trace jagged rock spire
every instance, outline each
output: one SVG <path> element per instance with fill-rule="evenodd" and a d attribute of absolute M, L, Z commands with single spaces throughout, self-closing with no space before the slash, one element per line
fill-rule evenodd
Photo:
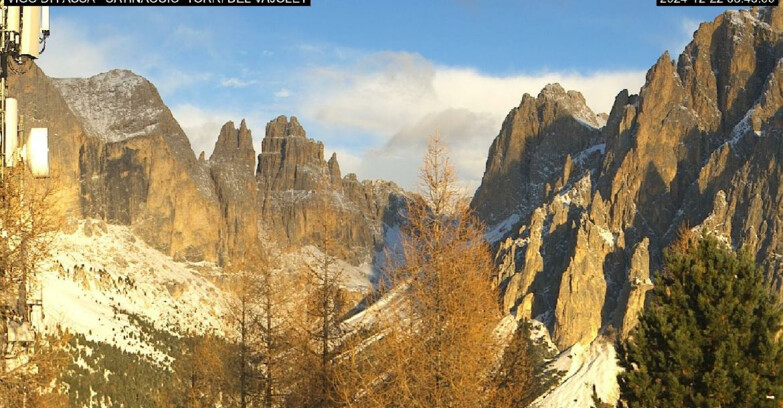
<path fill-rule="evenodd" d="M 238 165 L 248 166 L 252 169 L 255 164 L 255 151 L 253 145 L 252 133 L 247 127 L 246 121 L 242 119 L 239 129 L 235 128 L 234 122 L 230 121 L 223 125 L 221 129 L 212 154 L 210 157 L 210 162 L 232 162 Z"/>
<path fill-rule="evenodd" d="M 281 115 L 267 124 L 266 131 L 266 137 L 269 138 L 297 137 L 306 138 L 306 133 L 303 127 L 299 123 L 295 116 L 290 117 L 290 123 L 286 116 Z"/>
<path fill-rule="evenodd" d="M 555 189 L 562 174 L 563 166 L 551 166 L 555 163 L 562 163 L 568 155 L 573 156 L 596 142 L 600 134 L 598 118 L 586 104 L 584 98 L 579 92 L 567 91 L 559 84 L 549 84 L 535 98 L 528 94 L 523 95 L 520 105 L 509 113 L 490 149 L 482 182 L 471 205 L 488 225 L 497 224 L 520 210 L 527 214 L 550 193 Z"/>
<path fill-rule="evenodd" d="M 291 117 L 290 123 L 285 116 L 280 116 L 266 124 L 266 135 L 262 142 L 262 152 L 258 157 L 257 177 L 263 190 L 303 190 L 307 191 L 320 190 L 331 187 L 329 166 L 324 159 L 324 144 L 307 138 L 306 133 L 295 117 Z"/>

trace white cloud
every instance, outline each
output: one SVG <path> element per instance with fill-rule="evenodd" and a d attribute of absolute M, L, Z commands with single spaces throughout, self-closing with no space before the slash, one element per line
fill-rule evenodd
<path fill-rule="evenodd" d="M 247 87 L 258 83 L 254 80 L 244 80 L 233 77 L 230 78 L 225 78 L 221 81 L 220 85 L 224 87 L 237 88 L 242 88 Z"/>
<path fill-rule="evenodd" d="M 285 88 L 282 88 L 273 94 L 277 98 L 287 98 L 291 96 L 292 94 L 289 90 Z"/>
<path fill-rule="evenodd" d="M 413 187 L 418 181 L 418 172 L 423 153 L 427 145 L 427 138 L 437 131 L 442 140 L 449 148 L 449 154 L 457 169 L 459 177 L 471 191 L 477 187 L 484 169 L 488 147 L 486 135 L 496 134 L 498 125 L 493 115 L 486 113 L 479 113 L 459 108 L 429 114 L 413 125 L 399 130 L 388 140 L 382 148 L 367 151 L 364 160 L 359 163 L 358 173 L 367 178 L 388 178 L 391 173 L 396 182 L 407 187 Z"/>
<path fill-rule="evenodd" d="M 66 18 L 59 18 L 52 21 L 52 34 L 47 40 L 46 50 L 37 62 L 48 76 L 61 78 L 74 77 L 88 77 L 117 68 L 131 69 L 151 80 L 164 96 L 171 94 L 181 89 L 212 80 L 214 75 L 200 70 L 186 71 L 168 61 L 163 49 L 144 49 L 138 40 L 131 36 L 101 33 L 99 28 L 91 29 L 78 21 Z M 208 31 L 198 31 L 180 25 L 171 37 L 191 38 L 199 42 L 210 35 Z"/>
<path fill-rule="evenodd" d="M 546 84 L 558 82 L 566 89 L 577 90 L 583 94 L 589 106 L 597 113 L 609 111 L 618 92 L 627 88 L 633 93 L 637 92 L 643 84 L 646 71 L 633 71 L 599 72 L 585 75 L 571 72 L 558 72 L 500 77 L 489 76 L 470 69 L 439 68 L 435 83 L 435 88 L 441 101 L 445 104 L 474 111 L 501 112 L 505 115 L 511 108 L 518 105 L 524 92 L 536 95 Z"/>
<path fill-rule="evenodd" d="M 166 42 L 168 46 L 176 47 L 195 48 L 211 48 L 215 37 L 212 31 L 207 29 L 199 29 L 180 24 L 169 37 Z"/>
<path fill-rule="evenodd" d="M 427 138 L 437 128 L 449 148 L 460 176 L 471 187 L 477 187 L 483 173 L 488 149 L 509 110 L 518 105 L 524 92 L 536 95 L 548 83 L 559 82 L 567 89 L 580 90 L 596 113 L 609 111 L 618 92 L 626 88 L 635 94 L 644 83 L 645 71 L 598 72 L 587 74 L 568 72 L 546 72 L 530 75 L 493 76 L 468 68 L 440 66 L 417 54 L 398 52 L 387 52 L 365 56 L 352 65 L 311 68 L 305 75 L 306 81 L 297 92 L 297 100 L 302 117 L 317 122 L 317 127 L 335 135 L 358 133 L 369 135 L 372 140 L 365 142 L 376 147 L 363 152 L 352 151 L 353 156 L 363 156 L 361 162 L 343 166 L 345 172 L 357 172 L 361 178 L 383 178 L 393 180 L 410 189 L 415 182 L 416 173 Z"/>
<path fill-rule="evenodd" d="M 69 20 L 60 18 L 52 21 L 52 36 L 47 39 L 46 49 L 37 62 L 48 76 L 55 77 L 88 77 L 123 65 L 118 62 L 123 58 L 122 53 L 129 53 L 128 50 L 132 49 L 134 43 L 130 37 L 118 36 L 105 36 L 92 38 L 83 27 Z"/>
<path fill-rule="evenodd" d="M 182 71 L 176 68 L 168 67 L 147 76 L 156 86 L 159 91 L 164 95 L 169 95 L 179 90 L 193 86 L 200 83 L 204 83 L 212 80 L 213 74 L 206 72 L 188 72 Z"/>
<path fill-rule="evenodd" d="M 683 18 L 680 23 L 680 34 L 673 36 L 673 42 L 668 45 L 671 56 L 678 56 L 693 39 L 694 32 L 699 28 L 701 21 L 687 18 Z"/>
<path fill-rule="evenodd" d="M 402 52 L 362 54 L 358 51 L 327 45 L 299 45 L 300 52 L 341 62 L 336 65 L 310 66 L 302 69 L 295 82 L 286 77 L 286 86 L 272 92 L 268 100 L 250 109 L 248 126 L 257 130 L 255 137 L 259 149 L 265 122 L 281 113 L 297 114 L 312 137 L 326 141 L 327 150 L 337 148 L 343 172 L 355 172 L 362 178 L 382 178 L 395 181 L 408 189 L 413 186 L 426 139 L 437 127 L 450 149 L 460 176 L 471 186 L 477 185 L 483 173 L 488 148 L 508 111 L 518 105 L 523 93 L 537 94 L 546 83 L 559 82 L 566 88 L 582 91 L 589 105 L 597 112 L 608 111 L 617 92 L 627 87 L 635 93 L 643 83 L 645 71 L 598 72 L 586 74 L 571 72 L 543 72 L 535 74 L 491 75 L 469 68 L 438 65 L 418 54 Z M 238 77 L 226 77 L 206 71 L 185 71 L 186 67 L 161 63 L 166 60 L 156 53 L 142 52 L 129 37 L 105 36 L 96 38 L 84 27 L 65 19 L 57 19 L 52 26 L 56 29 L 39 63 L 48 74 L 57 77 L 86 77 L 118 67 L 136 67 L 141 74 L 146 74 L 167 98 L 179 91 L 209 81 L 215 81 L 224 87 L 241 89 L 253 85 L 252 72 L 243 73 Z M 195 152 L 211 152 L 220 127 L 228 120 L 238 121 L 249 114 L 238 110 L 220 112 L 198 99 L 175 100 L 172 110 L 191 141 Z M 186 37 L 199 42 L 209 42 L 211 33 L 178 26 L 172 38 Z M 237 90 L 237 97 L 242 98 L 241 90 Z"/>

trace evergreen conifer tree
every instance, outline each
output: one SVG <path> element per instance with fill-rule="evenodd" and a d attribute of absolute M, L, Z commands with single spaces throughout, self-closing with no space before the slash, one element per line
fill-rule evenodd
<path fill-rule="evenodd" d="M 778 300 L 772 295 L 751 255 L 745 251 L 736 253 L 712 236 L 694 237 L 687 234 L 665 252 L 665 268 L 657 280 L 650 306 L 629 338 L 620 344 L 620 362 L 626 371 L 620 375 L 621 399 L 627 407 L 777 407 L 783 398 L 783 355 L 777 336 L 781 326 L 781 311 Z"/>

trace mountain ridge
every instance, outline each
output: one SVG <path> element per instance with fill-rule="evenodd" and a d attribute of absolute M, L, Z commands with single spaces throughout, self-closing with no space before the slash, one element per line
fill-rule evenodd
<path fill-rule="evenodd" d="M 340 255 L 358 265 L 372 258 L 382 245 L 385 228 L 399 221 L 395 214 L 408 193 L 389 182 L 360 182 L 353 174 L 342 177 L 336 155 L 324 161 L 323 144 L 309 138 L 296 118 L 277 117 L 267 124 L 261 152 L 256 156 L 251 132 L 243 119 L 238 130 L 232 122 L 227 122 L 218 134 L 215 147 L 209 160 L 196 158 L 186 135 L 162 100 L 153 84 L 128 70 L 114 70 L 84 79 L 50 79 L 33 63 L 11 77 L 11 95 L 24 94 L 21 114 L 42 118 L 41 125 L 50 127 L 53 143 L 52 166 L 57 180 L 70 197 L 61 204 L 63 212 L 72 218 L 94 218 L 121 225 L 128 225 L 150 245 L 177 259 L 197 262 L 203 260 L 225 264 L 252 248 L 257 240 L 273 235 L 286 248 L 319 243 L 321 231 L 303 221 L 302 214 L 317 220 L 332 212 L 338 214 L 337 226 L 326 232 L 341 241 Z M 49 112 L 61 113 L 55 120 Z M 36 86 L 45 92 L 31 92 Z"/>
<path fill-rule="evenodd" d="M 525 94 L 517 107 L 511 109 L 489 151 L 484 177 L 471 205 L 489 227 L 487 235 L 496 250 L 503 309 L 519 320 L 534 319 L 543 323 L 565 359 L 583 353 L 607 363 L 604 334 L 615 332 L 626 336 L 634 326 L 661 264 L 662 252 L 683 225 L 722 236 L 729 244 L 753 250 L 779 292 L 783 286 L 783 193 L 778 183 L 783 169 L 783 10 L 756 8 L 725 13 L 699 27 L 693 39 L 676 61 L 666 52 L 653 64 L 639 93 L 619 92 L 606 122 L 587 107 L 581 94 L 550 84 L 535 97 Z M 126 71 L 111 71 L 91 80 L 51 80 L 31 63 L 11 79 L 11 96 L 18 95 L 27 126 L 49 126 L 52 137 L 52 168 L 63 187 L 61 209 L 67 217 L 108 221 L 110 234 L 137 236 L 176 263 L 228 265 L 260 241 L 274 240 L 286 251 L 317 247 L 327 233 L 342 244 L 335 255 L 363 268 L 356 276 L 373 274 L 374 259 L 398 229 L 408 193 L 388 181 L 359 181 L 355 174 L 342 175 L 336 154 L 326 158 L 323 144 L 309 137 L 297 118 L 281 116 L 267 123 L 260 153 L 255 151 L 252 133 L 245 122 L 227 122 L 219 132 L 211 157 L 196 158 L 184 133 L 149 82 L 133 80 L 124 99 L 111 102 L 153 112 L 154 127 L 145 115 L 128 122 L 102 121 L 84 111 L 84 106 L 108 104 L 104 87 L 132 74 Z M 554 391 L 544 400 L 589 403 L 589 390 L 569 391 L 565 400 Z M 66 267 L 63 276 L 78 276 L 76 265 Z M 583 377 L 566 378 L 562 384 L 581 382 Z M 85 90 L 87 101 L 73 96 Z M 579 357 L 583 369 L 592 363 Z M 77 228 L 87 230 L 86 222 L 78 222 Z"/>
<path fill-rule="evenodd" d="M 642 311 L 644 295 L 651 287 L 650 272 L 660 268 L 662 253 L 682 224 L 721 235 L 736 247 L 749 247 L 774 281 L 779 282 L 780 197 L 776 180 L 780 173 L 781 77 L 783 73 L 783 10 L 757 8 L 723 13 L 712 22 L 702 24 L 676 63 L 665 52 L 647 73 L 646 82 L 637 96 L 625 91 L 619 92 L 606 124 L 598 133 L 567 127 L 547 131 L 533 144 L 524 141 L 539 134 L 540 123 L 556 123 L 558 112 L 505 122 L 490 151 L 480 197 L 515 193 L 506 207 L 518 209 L 498 216 L 474 198 L 473 208 L 493 229 L 501 271 L 497 282 L 504 290 L 504 308 L 520 318 L 537 318 L 546 323 L 560 350 L 577 343 L 588 344 L 610 326 L 624 334 L 635 324 L 635 315 Z M 596 147 L 594 160 L 575 167 L 573 153 L 590 144 Z M 576 141 L 569 154 L 551 148 L 527 151 L 518 146 L 529 148 L 566 140 Z M 496 171 L 498 160 L 518 165 L 508 174 Z M 523 186 L 528 192 L 505 186 L 507 182 L 537 180 Z M 551 97 L 535 105 L 538 109 L 554 102 Z M 564 111 L 576 121 L 574 109 Z M 519 115 L 516 107 L 508 117 Z"/>

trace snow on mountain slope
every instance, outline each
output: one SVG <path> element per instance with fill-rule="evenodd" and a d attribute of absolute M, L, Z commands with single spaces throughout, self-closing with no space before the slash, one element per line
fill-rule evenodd
<path fill-rule="evenodd" d="M 365 262 L 357 266 L 336 258 L 331 268 L 335 274 L 339 276 L 342 281 L 341 286 L 350 291 L 360 293 L 368 293 L 373 287 L 373 280 L 375 273 L 375 268 L 373 264 Z M 298 271 L 303 271 L 305 267 L 309 266 L 314 268 L 318 268 L 320 260 L 323 259 L 324 253 L 315 246 L 309 245 L 297 250 L 280 256 L 280 264 L 285 269 L 293 276 Z"/>
<path fill-rule="evenodd" d="M 509 236 L 511 231 L 516 224 L 521 218 L 519 214 L 513 214 L 504 220 L 488 228 L 485 234 L 485 238 L 490 244 L 494 244 Z"/>
<path fill-rule="evenodd" d="M 165 363 L 166 357 L 146 340 L 136 322 L 141 319 L 152 324 L 155 328 L 176 334 L 188 331 L 202 332 L 209 329 L 221 331 L 223 327 L 220 318 L 224 307 L 225 293 L 213 283 L 213 278 L 219 277 L 220 271 L 215 265 L 206 263 L 180 263 L 150 247 L 135 237 L 128 227 L 96 223 L 88 220 L 80 222 L 77 230 L 73 234 L 58 233 L 54 240 L 52 257 L 40 268 L 35 292 L 41 296 L 44 314 L 44 325 L 49 331 L 59 326 L 84 335 L 89 340 L 111 344 L 131 353 L 139 353 L 158 363 Z"/>
<path fill-rule="evenodd" d="M 620 370 L 617 361 L 615 349 L 613 343 L 600 337 L 589 345 L 585 347 L 578 343 L 555 358 L 551 364 L 556 369 L 565 373 L 560 383 L 550 391 L 539 398 L 531 406 L 535 408 L 583 408 L 593 407 L 592 394 L 594 386 L 598 396 L 605 402 L 613 405 L 617 402 L 619 395 L 619 386 L 617 382 L 617 376 Z"/>
<path fill-rule="evenodd" d="M 75 232 L 69 234 L 60 232 L 54 238 L 52 256 L 40 268 L 33 291 L 33 297 L 42 299 L 45 330 L 53 330 L 58 327 L 82 334 L 89 340 L 111 344 L 127 352 L 138 353 L 161 365 L 169 360 L 145 336 L 139 322 L 151 323 L 156 330 L 164 330 L 176 335 L 188 332 L 225 331 L 223 320 L 228 294 L 219 286 L 225 277 L 221 268 L 211 263 L 189 263 L 177 262 L 138 239 L 128 227 L 103 224 L 99 221 L 80 221 Z M 332 267 L 342 270 L 343 286 L 350 291 L 363 295 L 372 289 L 373 264 L 354 266 L 339 260 Z M 309 246 L 280 256 L 280 265 L 294 280 L 298 271 L 303 271 L 305 262 L 315 266 L 322 255 L 317 248 Z"/>
<path fill-rule="evenodd" d="M 79 222 L 78 227 L 73 233 L 57 233 L 53 243 L 53 255 L 39 269 L 32 296 L 42 298 L 44 317 L 43 326 L 50 331 L 58 327 L 82 334 L 89 340 L 109 344 L 131 353 L 139 354 L 161 366 L 169 365 L 172 359 L 146 336 L 140 321 L 176 335 L 188 332 L 225 331 L 222 319 L 228 295 L 218 284 L 224 276 L 221 269 L 214 264 L 177 262 L 137 239 L 128 227 L 87 220 Z M 586 348 L 578 345 L 560 354 L 551 364 L 555 368 L 566 373 L 559 385 L 536 401 L 533 406 L 543 408 L 590 407 L 593 384 L 597 387 L 598 395 L 610 403 L 616 401 L 618 394 L 616 378 L 618 368 L 612 343 L 598 339 Z M 343 270 L 344 286 L 351 291 L 365 294 L 372 289 L 374 266 L 369 264 L 355 266 L 339 261 L 334 266 Z M 356 327 L 373 324 L 380 315 L 399 312 L 398 291 L 393 291 L 347 321 L 348 326 Z M 279 257 L 283 268 L 289 271 L 301 271 L 304 263 L 314 264 L 321 254 L 315 247 L 307 247 Z M 517 322 L 508 315 L 498 326 L 497 333 L 500 338 L 508 337 L 514 330 Z M 535 330 L 534 337 L 546 336 L 546 330 Z"/>
<path fill-rule="evenodd" d="M 106 142 L 117 142 L 134 137 L 146 135 L 157 127 L 161 116 L 165 113 L 163 108 L 154 104 L 138 103 L 138 98 L 150 98 L 152 85 L 143 78 L 127 70 L 114 70 L 85 79 L 79 78 L 54 79 L 53 83 L 58 89 L 75 115 L 79 117 L 85 125 L 85 131 L 92 137 L 99 138 Z"/>

